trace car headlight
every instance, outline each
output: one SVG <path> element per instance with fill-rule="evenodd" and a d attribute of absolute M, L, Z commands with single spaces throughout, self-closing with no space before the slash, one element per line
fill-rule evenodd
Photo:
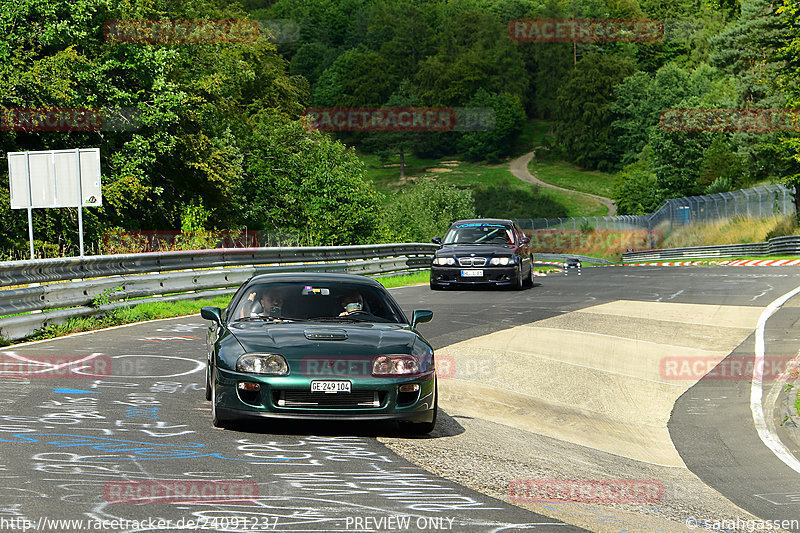
<path fill-rule="evenodd" d="M 239 357 L 236 364 L 236 371 L 240 372 L 270 375 L 286 375 L 289 373 L 288 364 L 283 356 L 276 354 L 247 353 Z"/>
<path fill-rule="evenodd" d="M 433 263 L 439 265 L 454 265 L 456 260 L 452 257 L 438 257 L 434 259 Z"/>
<path fill-rule="evenodd" d="M 492 265 L 507 265 L 510 263 L 514 264 L 513 263 L 513 259 L 509 257 L 493 257 L 490 261 L 491 266 Z"/>
<path fill-rule="evenodd" d="M 390 355 L 386 356 L 378 356 L 373 361 L 372 376 L 387 376 L 410 375 L 419 374 L 419 366 L 416 358 L 408 355 Z"/>

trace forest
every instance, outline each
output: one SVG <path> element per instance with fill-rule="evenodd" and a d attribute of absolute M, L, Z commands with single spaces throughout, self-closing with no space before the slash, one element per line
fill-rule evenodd
<path fill-rule="evenodd" d="M 299 244 L 336 245 L 430 240 L 457 217 L 504 215 L 476 209 L 475 190 L 427 181 L 411 182 L 388 198 L 367 179 L 362 154 L 373 154 L 386 161 L 399 157 L 458 158 L 490 165 L 518 154 L 524 128 L 531 120 L 546 120 L 551 129 L 544 157 L 615 174 L 614 198 L 620 214 L 648 214 L 667 198 L 733 190 L 770 182 L 795 187 L 800 183 L 800 127 L 795 115 L 781 128 L 665 128 L 665 110 L 790 110 L 800 107 L 800 7 L 792 0 L 89 0 L 0 0 L 0 148 L 5 152 L 98 146 L 102 152 L 103 206 L 83 209 L 86 238 L 93 253 L 104 253 L 104 235 L 139 230 L 182 230 L 186 237 L 246 229 L 287 236 Z M 322 131 L 309 126 L 308 109 L 381 108 L 490 109 L 493 119 L 490 128 L 419 131 Z M 659 21 L 664 30 L 658 39 L 645 41 L 531 42 L 515 38 L 509 24 L 522 19 L 606 19 Z M 78 109 L 135 110 L 135 128 L 69 128 L 59 131 L 13 126 L 14 113 L 34 109 Z M 121 21 L 249 21 L 236 38 L 178 39 L 152 34 L 153 39 L 119 39 Z M 77 209 L 35 209 L 34 232 L 40 256 L 75 255 Z M 27 213 L 10 209 L 6 157 L 0 161 L 0 255 L 4 259 L 24 258 L 27 251 Z M 563 216 L 552 202 L 541 201 L 528 217 Z"/>

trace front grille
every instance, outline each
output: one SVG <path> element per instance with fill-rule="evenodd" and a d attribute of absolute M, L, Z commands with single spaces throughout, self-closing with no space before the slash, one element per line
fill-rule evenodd
<path fill-rule="evenodd" d="M 462 266 L 485 266 L 487 259 L 484 257 L 463 257 L 458 259 L 459 265 Z"/>
<path fill-rule="evenodd" d="M 381 406 L 381 399 L 377 391 L 356 391 L 349 393 L 312 393 L 309 391 L 279 391 L 276 404 L 280 407 L 308 407 L 331 408 L 376 408 Z"/>

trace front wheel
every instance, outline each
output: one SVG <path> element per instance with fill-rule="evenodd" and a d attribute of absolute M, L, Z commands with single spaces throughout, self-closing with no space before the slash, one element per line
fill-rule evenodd
<path fill-rule="evenodd" d="M 525 286 L 529 287 L 533 287 L 534 285 L 534 275 L 533 264 L 531 263 L 528 276 L 525 277 Z"/>
<path fill-rule="evenodd" d="M 514 290 L 522 290 L 524 287 L 523 271 L 521 263 L 515 276 L 515 281 L 513 286 Z"/>
<path fill-rule="evenodd" d="M 436 397 L 434 401 L 433 414 L 432 420 L 429 422 L 402 422 L 401 426 L 407 434 L 416 435 L 424 435 L 428 434 L 434 430 L 436 424 L 438 412 L 438 386 L 435 390 Z"/>
<path fill-rule="evenodd" d="M 206 380 L 205 393 L 205 400 L 208 401 L 212 399 L 211 376 L 211 364 L 207 362 Z"/>
<path fill-rule="evenodd" d="M 219 412 L 217 408 L 217 397 L 216 390 L 217 386 L 212 377 L 211 388 L 211 400 L 212 422 L 213 426 L 219 428 L 224 428 L 228 426 L 229 422 L 228 420 L 221 417 Z"/>

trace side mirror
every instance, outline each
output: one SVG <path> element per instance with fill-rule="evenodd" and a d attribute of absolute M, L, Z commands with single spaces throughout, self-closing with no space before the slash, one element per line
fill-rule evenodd
<path fill-rule="evenodd" d="M 524 244 L 527 244 L 531 242 L 531 241 L 530 237 L 524 236 L 521 241 L 523 245 Z"/>
<path fill-rule="evenodd" d="M 432 239 L 432 242 L 436 244 L 441 245 L 442 244 L 442 240 L 440 237 L 436 237 Z"/>
<path fill-rule="evenodd" d="M 433 312 L 429 310 L 414 310 L 412 316 L 411 327 L 415 328 L 418 324 L 431 321 L 433 317 Z"/>
<path fill-rule="evenodd" d="M 201 308 L 201 317 L 204 319 L 209 320 L 221 325 L 222 321 L 221 316 L 221 311 L 219 307 L 213 307 L 207 306 Z"/>

